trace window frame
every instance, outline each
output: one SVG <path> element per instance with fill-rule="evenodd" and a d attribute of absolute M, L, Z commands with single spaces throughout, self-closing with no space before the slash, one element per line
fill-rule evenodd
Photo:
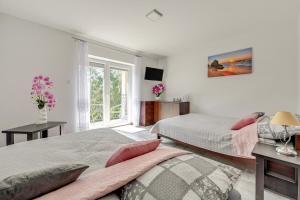
<path fill-rule="evenodd" d="M 115 61 L 108 59 L 104 60 L 99 57 L 91 55 L 88 55 L 88 66 L 91 67 L 90 63 L 95 63 L 100 64 L 104 66 L 103 95 L 103 121 L 101 122 L 91 123 L 91 121 L 89 120 L 89 124 L 91 128 L 107 127 L 112 126 L 119 125 L 117 121 L 120 121 L 120 125 L 123 124 L 127 124 L 131 123 L 132 119 L 132 108 L 131 104 L 132 96 L 132 71 L 133 73 L 132 67 L 135 65 L 128 63 L 121 62 L 119 61 Z M 127 108 L 127 113 L 128 117 L 127 121 L 114 120 L 110 120 L 110 69 L 116 69 L 123 70 L 128 72 L 128 83 Z M 90 95 L 90 84 L 88 88 L 88 91 Z M 89 119 L 90 119 L 90 112 L 89 114 Z M 90 106 L 89 104 L 89 108 L 90 110 Z"/>

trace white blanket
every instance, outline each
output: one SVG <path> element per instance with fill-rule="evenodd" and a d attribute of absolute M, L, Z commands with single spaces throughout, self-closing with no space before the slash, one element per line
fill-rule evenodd
<path fill-rule="evenodd" d="M 188 144 L 216 152 L 232 156 L 236 156 L 247 157 L 252 158 L 251 151 L 245 155 L 239 155 L 238 149 L 236 144 L 234 144 L 232 139 L 234 134 L 238 133 L 229 129 L 238 119 L 234 118 L 228 118 L 203 114 L 199 114 L 191 113 L 192 114 L 183 115 L 170 118 L 164 119 L 155 124 L 150 131 L 152 133 L 157 133 Z M 248 133 L 250 134 L 254 134 L 253 136 L 257 137 L 257 133 Z"/>
<path fill-rule="evenodd" d="M 120 145 L 132 142 L 132 140 L 110 129 L 97 129 L 78 133 L 68 134 L 25 142 L 24 142 L 0 148 L 0 180 L 1 180 L 9 176 L 24 172 L 52 166 L 60 164 L 73 163 L 79 163 L 86 164 L 90 166 L 84 173 L 86 174 L 97 169 L 103 168 L 107 159 Z"/>

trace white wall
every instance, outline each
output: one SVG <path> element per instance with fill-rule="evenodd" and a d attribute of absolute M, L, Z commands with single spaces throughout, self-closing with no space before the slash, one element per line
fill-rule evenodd
<path fill-rule="evenodd" d="M 297 36 L 297 63 L 298 61 L 297 65 L 298 69 L 297 67 L 297 92 L 298 96 L 297 100 L 298 104 L 297 109 L 298 113 L 300 113 L 300 14 L 298 15 L 298 19 Z"/>
<path fill-rule="evenodd" d="M 134 64 L 135 60 L 135 56 L 131 54 L 125 53 L 112 49 L 111 49 L 101 46 L 94 44 L 89 44 L 88 50 L 89 52 L 89 54 L 101 57 L 108 58 L 110 59 L 124 62 Z"/>
<path fill-rule="evenodd" d="M 68 122 L 64 131 L 72 131 L 74 118 L 74 113 L 73 109 L 74 101 L 72 75 L 72 60 L 74 45 L 72 38 L 67 34 L 25 21 L 0 14 L 0 89 L 1 93 L 0 104 L 0 130 L 35 122 L 37 117 L 37 113 L 36 108 L 33 104 L 30 97 L 31 85 L 32 78 L 36 75 L 49 75 L 54 82 L 55 86 L 52 92 L 56 95 L 57 101 L 57 106 L 54 111 L 49 113 L 49 120 L 63 120 Z M 4 145 L 5 139 L 4 134 L 0 135 L 0 146 Z M 25 140 L 25 136 L 19 135 L 15 138 L 19 141 Z"/>
<path fill-rule="evenodd" d="M 54 82 L 55 86 L 53 91 L 57 99 L 57 105 L 55 109 L 49 113 L 49 120 L 62 120 L 69 123 L 65 126 L 64 132 L 70 132 L 74 131 L 75 111 L 75 103 L 73 74 L 74 70 L 73 66 L 74 42 L 70 34 L 44 26 L 29 22 L 5 15 L 0 14 L 0 109 L 0 130 L 35 122 L 37 117 L 37 113 L 30 97 L 31 85 L 32 78 L 36 75 L 49 75 Z M 118 52 L 93 45 L 90 45 L 90 53 L 100 56 L 132 63 L 135 56 Z M 158 60 L 144 57 L 143 66 L 150 65 L 157 65 Z M 0 134 L 0 146 L 5 145 L 5 139 L 4 134 Z M 25 137 L 17 134 L 16 141 L 24 141 Z M 143 94 L 147 99 L 151 91 L 145 90 Z M 52 135 L 56 134 L 52 131 Z"/>
<path fill-rule="evenodd" d="M 234 34 L 230 37 L 224 38 L 220 35 L 220 40 L 204 44 L 198 44 L 199 48 L 169 57 L 168 64 L 166 81 L 167 89 L 167 98 L 170 99 L 174 97 L 185 95 L 190 95 L 191 99 L 191 108 L 192 112 L 202 112 L 227 116 L 241 116 L 254 111 L 263 111 L 271 113 L 281 110 L 296 111 L 297 105 L 297 25 L 296 20 L 285 24 L 277 24 L 273 27 L 265 26 L 264 29 L 240 34 L 238 33 Z M 241 49 L 253 46 L 253 73 L 248 75 L 244 75 L 210 78 L 207 77 L 207 56 Z"/>
<path fill-rule="evenodd" d="M 154 94 L 152 94 L 152 87 L 157 84 L 162 82 L 158 81 L 156 81 L 144 80 L 144 76 L 146 67 L 151 67 L 155 68 L 164 69 L 164 71 L 167 67 L 167 60 L 169 60 L 165 57 L 157 60 L 146 58 L 143 59 L 142 63 L 143 71 L 142 69 L 143 78 L 142 85 L 143 83 L 142 92 L 142 100 L 149 101 L 153 101 L 155 98 Z M 162 83 L 166 82 L 165 81 L 165 72 L 164 74 Z M 164 93 L 162 96 L 162 99 L 164 99 Z"/>

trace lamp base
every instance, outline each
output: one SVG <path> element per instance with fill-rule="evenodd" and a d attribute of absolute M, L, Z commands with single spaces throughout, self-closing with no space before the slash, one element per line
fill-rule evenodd
<path fill-rule="evenodd" d="M 297 152 L 295 150 L 284 145 L 282 146 L 280 146 L 276 148 L 276 151 L 281 154 L 283 155 L 292 156 L 297 156 Z"/>

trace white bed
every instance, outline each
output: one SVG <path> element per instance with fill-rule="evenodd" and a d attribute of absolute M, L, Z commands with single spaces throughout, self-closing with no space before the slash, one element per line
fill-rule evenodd
<path fill-rule="evenodd" d="M 183 115 L 170 118 L 164 119 L 158 122 L 154 125 L 150 131 L 152 133 L 154 133 L 191 145 L 201 148 L 220 153 L 232 156 L 251 158 L 253 158 L 251 155 L 251 151 L 257 141 L 257 135 L 255 129 L 256 124 L 254 124 L 250 127 L 245 128 L 238 131 L 234 131 L 230 129 L 234 122 L 238 120 L 237 118 L 222 117 L 204 114 L 190 113 L 192 114 Z M 249 140 L 245 140 L 245 138 L 249 138 Z"/>
<path fill-rule="evenodd" d="M 91 172 L 104 168 L 107 159 L 114 151 L 122 145 L 132 142 L 134 141 L 122 135 L 111 129 L 97 129 L 93 130 L 77 133 L 69 134 L 25 142 L 20 143 L 0 148 L 0 180 L 2 180 L 6 177 L 21 173 L 54 166 L 61 164 L 70 164 L 79 163 L 86 164 L 90 166 L 84 173 L 84 176 Z M 113 193 L 98 200 L 119 200 L 119 197 Z M 230 194 L 229 199 L 236 199 L 235 195 L 236 191 L 234 189 Z"/>
<path fill-rule="evenodd" d="M 91 166 L 83 173 L 86 174 L 104 167 L 106 161 L 113 152 L 123 144 L 132 142 L 134 141 L 110 129 L 94 129 L 96 130 L 85 131 L 78 133 L 66 134 L 59 136 L 52 137 L 24 142 L 0 148 L 0 180 L 12 175 L 25 172 L 58 165 L 61 164 L 67 164 L 82 163 Z"/>

